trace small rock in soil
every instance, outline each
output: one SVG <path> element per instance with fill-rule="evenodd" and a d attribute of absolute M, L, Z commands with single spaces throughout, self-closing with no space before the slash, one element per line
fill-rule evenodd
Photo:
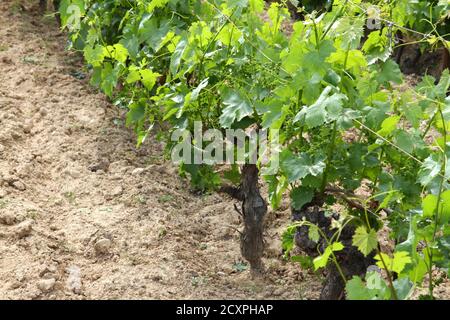
<path fill-rule="evenodd" d="M 137 176 L 142 174 L 145 170 L 144 168 L 137 168 L 133 170 L 131 174 L 134 176 Z"/>
<path fill-rule="evenodd" d="M 52 275 L 56 274 L 57 270 L 57 267 L 54 265 L 44 265 L 42 269 L 39 274 L 40 277 L 43 278 L 49 279 L 50 278 L 55 278 L 51 276 L 48 275 Z"/>
<path fill-rule="evenodd" d="M 29 134 L 31 131 L 33 127 L 33 122 L 29 120 L 28 122 L 27 120 L 23 126 L 23 129 L 24 133 Z"/>
<path fill-rule="evenodd" d="M 125 169 L 129 166 L 129 164 L 127 160 L 121 160 L 113 162 L 112 162 L 110 166 L 109 165 L 109 170 L 111 173 L 122 174 L 123 174 Z"/>
<path fill-rule="evenodd" d="M 38 282 L 38 288 L 44 293 L 50 292 L 54 287 L 56 282 L 57 281 L 53 278 L 49 279 L 43 279 Z"/>
<path fill-rule="evenodd" d="M 229 275 L 235 273 L 235 270 L 230 266 L 227 265 L 223 267 L 223 272 Z"/>
<path fill-rule="evenodd" d="M 20 181 L 15 181 L 11 183 L 11 186 L 20 191 L 25 191 L 26 189 L 26 187 L 24 183 Z"/>
<path fill-rule="evenodd" d="M 64 173 L 75 179 L 79 178 L 81 175 L 82 174 L 78 171 L 74 169 L 67 169 L 63 171 L 65 172 Z"/>
<path fill-rule="evenodd" d="M 6 225 L 11 225 L 15 224 L 16 220 L 16 216 L 10 213 L 5 213 L 1 215 L 0 216 L 0 223 Z"/>
<path fill-rule="evenodd" d="M 23 238 L 31 234 L 32 230 L 32 226 L 33 222 L 32 220 L 26 220 L 17 225 L 14 232 L 18 238 Z"/>
<path fill-rule="evenodd" d="M 281 241 L 280 241 L 277 239 L 272 239 L 266 250 L 266 254 L 270 257 L 277 257 L 282 255 L 283 253 Z"/>
<path fill-rule="evenodd" d="M 277 288 L 279 289 L 275 289 L 272 294 L 274 296 L 281 296 L 285 291 L 285 289 Z"/>
<path fill-rule="evenodd" d="M 21 136 L 20 132 L 16 131 L 12 131 L 11 134 L 11 138 L 14 140 L 18 140 L 22 138 L 22 134 Z"/>
<path fill-rule="evenodd" d="M 6 197 L 7 195 L 7 194 L 6 190 L 0 188 L 0 199 Z"/>
<path fill-rule="evenodd" d="M 95 252 L 98 254 L 104 254 L 108 253 L 111 246 L 111 240 L 104 238 L 97 241 L 94 246 Z"/>
<path fill-rule="evenodd" d="M 45 108 L 41 107 L 43 108 L 40 108 L 39 112 L 42 117 L 45 117 L 48 113 L 48 112 Z"/>
<path fill-rule="evenodd" d="M 88 169 L 93 172 L 101 171 L 105 171 L 105 173 L 108 169 L 110 164 L 108 160 L 103 159 L 99 161 L 90 165 L 89 165 Z"/>
<path fill-rule="evenodd" d="M 122 186 L 117 186 L 119 187 L 116 187 L 112 190 L 110 195 L 113 197 L 117 197 L 121 195 L 123 193 L 123 189 Z"/>
<path fill-rule="evenodd" d="M 2 57 L 2 60 L 1 61 L 6 64 L 13 64 L 13 62 L 10 58 L 6 57 Z"/>
<path fill-rule="evenodd" d="M 22 285 L 22 283 L 16 280 L 14 280 L 10 283 L 9 288 L 10 290 L 14 290 L 20 288 Z"/>
<path fill-rule="evenodd" d="M 4 151 L 5 147 L 1 144 L 0 145 L 0 154 Z"/>

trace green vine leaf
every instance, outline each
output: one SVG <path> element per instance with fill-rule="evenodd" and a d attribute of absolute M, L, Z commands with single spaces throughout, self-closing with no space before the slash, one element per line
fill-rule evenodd
<path fill-rule="evenodd" d="M 250 101 L 237 91 L 231 90 L 226 95 L 223 101 L 223 103 L 226 107 L 222 110 L 222 114 L 219 119 L 220 124 L 224 128 L 230 128 L 233 123 L 240 121 L 245 117 L 253 114 L 253 109 Z"/>
<path fill-rule="evenodd" d="M 397 125 L 400 119 L 400 116 L 392 116 L 387 118 L 382 122 L 381 127 L 381 128 L 377 133 L 382 136 L 385 137 L 389 136 L 397 127 Z"/>
<path fill-rule="evenodd" d="M 432 194 L 428 194 L 422 201 L 423 215 L 425 217 L 433 217 L 437 208 L 438 202 L 438 197 Z"/>
<path fill-rule="evenodd" d="M 311 128 L 314 128 L 334 120 L 338 119 L 342 112 L 343 102 L 346 97 L 344 94 L 337 93 L 330 95 L 332 88 L 331 86 L 327 86 L 322 92 L 320 96 L 314 104 L 308 107 L 304 107 L 293 119 L 293 123 L 295 123 L 303 119 L 304 119 L 306 125 Z"/>
<path fill-rule="evenodd" d="M 325 165 L 324 161 L 320 160 L 314 162 L 305 152 L 297 156 L 288 150 L 284 150 L 280 156 L 280 166 L 283 171 L 288 179 L 289 183 L 302 179 L 308 175 L 317 176 L 323 173 L 324 168 L 325 170 Z"/>
<path fill-rule="evenodd" d="M 385 84 L 385 85 L 390 83 L 388 82 L 394 82 L 392 83 L 400 84 L 402 81 L 402 74 L 400 69 L 397 63 L 393 60 L 389 59 L 381 65 L 381 68 L 377 76 L 377 81 L 380 83 Z"/>
<path fill-rule="evenodd" d="M 404 251 L 398 251 L 400 252 L 395 252 L 393 258 L 384 253 L 378 254 L 375 256 L 375 260 L 377 260 L 377 266 L 384 269 L 384 265 L 382 261 L 383 260 L 386 265 L 387 269 L 390 271 L 397 272 L 395 273 L 400 274 L 404 269 L 406 265 L 412 262 L 411 258 L 408 252 Z"/>
<path fill-rule="evenodd" d="M 304 205 L 310 203 L 313 198 L 314 194 L 314 190 L 310 188 L 300 187 L 296 187 L 291 191 L 290 195 L 291 199 L 291 203 L 294 209 L 297 210 L 301 210 Z"/>
<path fill-rule="evenodd" d="M 359 46 L 361 42 L 361 38 L 363 37 L 364 33 L 364 27 L 365 21 L 362 17 L 358 18 L 353 17 L 347 16 L 337 21 L 336 31 L 341 37 L 341 48 L 344 49 L 350 48 L 351 49 L 355 49 Z"/>
<path fill-rule="evenodd" d="M 344 249 L 343 243 L 339 242 L 335 242 L 326 248 L 323 254 L 315 258 L 313 261 L 314 266 L 315 270 L 317 270 L 326 266 L 328 262 L 330 255 L 334 252 L 340 251 Z"/>
<path fill-rule="evenodd" d="M 357 276 L 353 276 L 351 280 L 347 281 L 345 289 L 346 291 L 346 296 L 348 300 L 370 300 L 373 296 L 370 292 L 368 288 L 366 288 L 365 284 L 361 279 L 361 278 Z"/>
<path fill-rule="evenodd" d="M 113 46 L 107 46 L 105 50 L 106 54 L 106 57 L 114 59 L 122 63 L 125 63 L 129 55 L 128 51 L 122 44 L 118 43 Z"/>
<path fill-rule="evenodd" d="M 318 231 L 318 226 L 314 225 L 310 225 L 309 227 L 308 225 L 308 238 L 312 241 L 316 243 L 318 243 L 318 242 L 320 238 L 319 229 Z"/>
<path fill-rule="evenodd" d="M 426 158 L 422 165 L 418 174 L 418 182 L 419 182 L 424 186 L 428 186 L 439 174 L 441 170 L 442 166 L 439 160 L 437 155 L 433 154 Z"/>
<path fill-rule="evenodd" d="M 87 45 L 84 49 L 84 57 L 86 60 L 88 64 L 90 64 L 95 67 L 100 66 L 101 66 L 103 62 L 106 55 L 106 50 L 103 46 L 99 45 L 95 45 L 94 47 Z"/>
<path fill-rule="evenodd" d="M 159 73 L 156 73 L 149 69 L 145 69 L 140 71 L 140 74 L 142 78 L 142 82 L 147 90 L 152 90 L 155 84 L 157 79 L 160 75 Z"/>
<path fill-rule="evenodd" d="M 387 28 L 380 33 L 379 31 L 372 31 L 369 35 L 362 48 L 367 56 L 367 60 L 369 65 L 371 65 L 379 61 L 384 62 L 390 57 L 392 53 L 392 49 L 389 44 L 389 40 L 386 35 L 387 33 Z"/>
<path fill-rule="evenodd" d="M 364 256 L 366 256 L 371 253 L 374 249 L 376 249 L 378 244 L 377 235 L 374 229 L 370 229 L 368 233 L 365 226 L 359 226 L 355 231 L 352 241 L 353 245 L 357 247 L 362 254 L 363 252 Z"/>

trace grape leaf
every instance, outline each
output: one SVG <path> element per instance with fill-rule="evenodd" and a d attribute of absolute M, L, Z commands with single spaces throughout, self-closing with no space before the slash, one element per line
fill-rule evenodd
<path fill-rule="evenodd" d="M 321 160 L 313 162 L 309 156 L 305 152 L 297 156 L 288 150 L 286 150 L 281 153 L 280 158 L 280 167 L 288 178 L 289 183 L 296 181 L 305 177 L 308 175 L 316 176 L 322 173 L 325 167 L 325 163 Z"/>
<path fill-rule="evenodd" d="M 150 13 L 154 11 L 155 8 L 160 8 L 165 6 L 169 1 L 170 0 L 153 0 L 148 4 L 147 9 L 147 11 Z"/>
<path fill-rule="evenodd" d="M 140 71 L 140 74 L 142 78 L 142 82 L 146 88 L 148 90 L 152 90 L 155 84 L 157 79 L 160 75 L 159 73 L 156 73 L 149 69 L 145 69 Z"/>
<path fill-rule="evenodd" d="M 378 61 L 385 62 L 391 55 L 392 49 L 388 42 L 387 33 L 387 29 L 384 29 L 383 32 L 376 31 L 372 31 L 369 35 L 362 48 L 362 50 L 366 53 L 367 57 L 367 61 L 370 66 Z"/>
<path fill-rule="evenodd" d="M 435 88 L 436 94 L 439 98 L 443 99 L 446 98 L 448 90 L 450 86 L 450 73 L 448 69 L 445 69 L 442 73 L 439 83 L 437 84 Z"/>
<path fill-rule="evenodd" d="M 137 36 L 133 34 L 129 34 L 131 35 L 126 35 L 120 42 L 128 51 L 129 55 L 132 59 L 136 58 L 138 54 L 140 49 L 139 46 L 139 40 Z"/>
<path fill-rule="evenodd" d="M 300 210 L 305 204 L 309 203 L 313 199 L 314 193 L 312 189 L 310 188 L 300 187 L 296 187 L 291 191 L 290 195 L 291 199 L 291 203 L 294 209 L 296 210 Z"/>
<path fill-rule="evenodd" d="M 190 96 L 190 102 L 196 101 L 201 91 L 202 90 L 207 87 L 209 80 L 209 78 L 205 78 L 207 79 L 202 80 L 198 86 L 193 90 Z"/>
<path fill-rule="evenodd" d="M 241 121 L 244 117 L 249 116 L 253 114 L 253 109 L 249 100 L 240 93 L 236 91 L 231 91 L 226 94 L 223 103 L 226 107 L 222 110 L 222 114 L 219 119 L 220 124 L 224 128 L 230 128 L 232 124 L 236 121 Z"/>
<path fill-rule="evenodd" d="M 61 0 L 59 7 L 59 12 L 61 19 L 61 24 L 64 28 L 66 26 L 73 27 L 76 25 L 73 23 L 80 19 L 84 15 L 85 11 L 85 0 Z"/>
<path fill-rule="evenodd" d="M 393 116 L 386 118 L 382 123 L 381 128 L 377 133 L 382 136 L 385 137 L 386 137 L 389 135 L 395 130 L 400 119 L 400 116 Z"/>
<path fill-rule="evenodd" d="M 406 278 L 396 279 L 393 283 L 393 285 L 397 295 L 398 300 L 405 300 L 408 296 L 411 291 L 413 284 L 409 279 L 405 277 Z"/>
<path fill-rule="evenodd" d="M 382 62 L 381 68 L 377 76 L 377 81 L 382 84 L 389 84 L 389 82 L 394 82 L 392 83 L 400 84 L 402 81 L 402 74 L 400 69 L 397 63 L 390 59 L 383 63 Z"/>
<path fill-rule="evenodd" d="M 439 223 L 444 224 L 449 222 L 450 220 L 450 190 L 447 190 L 441 193 L 441 201 L 439 211 Z"/>
<path fill-rule="evenodd" d="M 113 46 L 107 46 L 105 52 L 106 50 L 106 56 L 110 58 L 114 59 L 122 63 L 125 63 L 128 57 L 129 56 L 128 51 L 122 44 L 118 43 Z"/>
<path fill-rule="evenodd" d="M 347 281 L 345 288 L 346 292 L 346 296 L 348 300 L 370 300 L 373 296 L 370 292 L 368 288 L 366 288 L 365 284 L 361 279 L 361 278 L 357 276 L 353 276 L 352 280 Z"/>
<path fill-rule="evenodd" d="M 303 107 L 301 111 L 294 117 L 293 124 L 303 119 L 308 127 L 313 128 L 321 125 L 327 122 L 333 121 L 339 118 L 342 112 L 343 100 L 347 98 L 344 94 L 336 93 L 330 96 L 332 88 L 331 86 L 327 86 L 323 91 L 320 96 L 314 104 L 308 107 Z"/>
<path fill-rule="evenodd" d="M 183 37 L 178 43 L 171 57 L 170 66 L 170 70 L 172 74 L 172 75 L 176 75 L 183 55 L 185 51 L 188 44 L 187 40 Z"/>
<path fill-rule="evenodd" d="M 313 261 L 315 269 L 316 270 L 318 269 L 326 266 L 328 262 L 329 258 L 332 253 L 333 252 L 340 251 L 345 248 L 341 242 L 335 242 L 326 248 L 323 254 L 315 258 Z"/>
<path fill-rule="evenodd" d="M 414 143 L 413 136 L 405 131 L 398 130 L 394 135 L 396 144 L 400 149 L 409 153 L 413 152 L 414 147 Z"/>
<path fill-rule="evenodd" d="M 278 178 L 274 175 L 267 175 L 263 177 L 268 184 L 269 198 L 272 207 L 276 209 L 277 208 L 278 208 L 282 199 L 283 193 L 287 187 L 288 183 L 286 177 L 282 176 Z"/>
<path fill-rule="evenodd" d="M 433 217 L 437 208 L 438 197 L 432 194 L 428 194 L 422 201 L 422 203 L 423 213 L 424 217 Z"/>
<path fill-rule="evenodd" d="M 105 93 L 107 96 L 111 97 L 113 93 L 113 90 L 117 84 L 118 78 L 118 74 L 117 69 L 113 68 L 110 62 L 106 63 L 105 63 L 103 68 L 101 72 L 101 88 Z"/>
<path fill-rule="evenodd" d="M 336 32 L 340 35 L 341 39 L 341 48 L 345 50 L 349 48 L 350 49 L 356 49 L 360 45 L 362 36 L 364 35 L 364 27 L 365 21 L 362 17 L 356 18 L 352 16 L 346 16 L 339 20 L 336 28 Z"/>
<path fill-rule="evenodd" d="M 319 241 L 320 237 L 318 229 L 319 228 L 315 225 L 310 225 L 308 228 L 308 238 L 312 241 L 316 243 Z"/>
<path fill-rule="evenodd" d="M 360 50 L 340 50 L 334 53 L 326 60 L 331 63 L 334 63 L 343 67 L 345 65 L 346 69 L 351 71 L 352 73 L 357 75 L 361 74 L 363 70 L 367 67 L 367 63 L 365 58 L 363 54 Z"/>
<path fill-rule="evenodd" d="M 92 47 L 88 45 L 84 48 L 84 57 L 88 63 L 95 67 L 101 66 L 104 60 L 106 53 L 106 51 L 104 47 L 100 45 L 96 45 Z"/>
<path fill-rule="evenodd" d="M 263 0 L 249 0 L 250 7 L 253 12 L 258 13 L 262 12 L 264 9 L 265 4 Z"/>
<path fill-rule="evenodd" d="M 377 260 L 377 264 L 380 268 L 384 268 L 384 265 L 381 258 L 382 257 L 386 266 L 389 271 L 393 271 L 399 274 L 402 272 L 406 265 L 412 262 L 411 257 L 410 257 L 408 252 L 404 251 L 398 251 L 400 252 L 395 252 L 393 258 L 384 253 L 379 254 L 375 255 L 375 260 Z"/>
<path fill-rule="evenodd" d="M 441 163 L 437 160 L 437 155 L 434 154 L 426 158 L 421 167 L 418 174 L 418 181 L 424 186 L 426 186 L 432 182 L 432 180 L 438 176 L 440 172 L 442 167 Z"/>
<path fill-rule="evenodd" d="M 378 244 L 377 235 L 374 229 L 370 229 L 369 233 L 364 226 L 359 226 L 355 231 L 352 242 L 354 246 L 356 246 L 359 250 L 361 252 L 366 256 L 370 253 L 375 249 L 376 249 Z"/>
<path fill-rule="evenodd" d="M 129 72 L 125 82 L 130 83 L 134 83 L 141 80 L 141 76 L 139 70 L 139 68 L 134 65 L 132 65 L 128 68 Z"/>

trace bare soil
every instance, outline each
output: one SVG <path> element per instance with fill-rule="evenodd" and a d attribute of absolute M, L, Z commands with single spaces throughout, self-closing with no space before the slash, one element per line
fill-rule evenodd
<path fill-rule="evenodd" d="M 290 220 L 289 210 L 268 213 L 265 239 L 268 245 L 264 259 L 268 271 L 262 279 L 252 279 L 240 253 L 238 228 L 243 227 L 233 207 L 234 201 L 224 195 L 216 194 L 197 196 L 189 191 L 189 183 L 178 177 L 177 168 L 163 159 L 163 144 L 151 138 L 142 149 L 136 149 L 134 134 L 124 126 L 124 111 L 110 104 L 104 96 L 89 85 L 87 79 L 80 80 L 83 70 L 79 55 L 65 51 L 66 35 L 60 32 L 53 17 L 39 15 L 32 6 L 21 6 L 18 1 L 1 0 L 0 8 L 0 299 L 256 299 L 317 299 L 321 286 L 320 277 L 301 270 L 298 265 L 285 262 L 281 255 L 280 235 Z"/>

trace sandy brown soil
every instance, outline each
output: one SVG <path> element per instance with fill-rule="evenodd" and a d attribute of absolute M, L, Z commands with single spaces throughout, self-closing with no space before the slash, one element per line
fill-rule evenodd
<path fill-rule="evenodd" d="M 140 150 L 135 149 L 135 136 L 123 125 L 124 112 L 110 103 L 84 80 L 77 79 L 74 72 L 82 70 L 79 57 L 64 50 L 66 35 L 60 33 L 53 19 L 21 8 L 16 1 L 1 0 L 0 8 L 0 299 L 154 299 L 167 298 L 234 299 L 259 298 L 290 299 L 317 298 L 320 291 L 320 278 L 284 261 L 281 256 L 280 234 L 289 222 L 289 211 L 270 212 L 266 239 L 269 246 L 265 260 L 268 272 L 264 279 L 252 280 L 248 270 L 240 270 L 239 238 L 235 229 L 241 226 L 231 199 L 219 194 L 196 196 L 189 192 L 189 184 L 177 176 L 177 169 L 162 159 L 163 146 L 152 139 Z"/>

